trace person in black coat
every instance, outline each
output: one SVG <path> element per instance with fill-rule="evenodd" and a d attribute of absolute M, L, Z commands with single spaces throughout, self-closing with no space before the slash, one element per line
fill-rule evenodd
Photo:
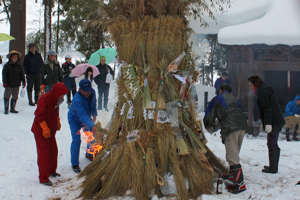
<path fill-rule="evenodd" d="M 39 93 L 41 85 L 41 81 L 40 72 L 43 61 L 41 54 L 36 51 L 36 48 L 34 43 L 30 43 L 28 46 L 29 50 L 29 52 L 25 55 L 23 64 L 23 68 L 26 75 L 27 83 L 27 91 L 29 103 L 30 106 L 35 106 L 35 104 L 37 104 L 39 97 Z M 34 104 L 32 98 L 32 94 L 33 86 L 35 91 L 34 100 Z"/>
<path fill-rule="evenodd" d="M 280 149 L 278 145 L 278 139 L 279 133 L 284 125 L 285 121 L 278 102 L 274 95 L 274 91 L 271 87 L 267 87 L 264 81 L 257 75 L 254 75 L 250 77 L 249 76 L 248 80 L 250 88 L 254 91 L 254 95 L 257 96 L 257 103 L 261 117 L 263 130 L 268 133 L 267 138 L 267 142 L 269 153 L 269 166 L 264 166 L 264 169 L 262 169 L 262 172 L 269 173 L 278 173 L 278 166 L 280 155 Z"/>
<path fill-rule="evenodd" d="M 100 59 L 100 64 L 96 66 L 98 69 L 100 73 L 99 75 L 95 77 L 95 82 L 98 86 L 98 96 L 99 94 L 98 101 L 98 110 L 102 110 L 102 99 L 104 95 L 104 101 L 103 106 L 106 111 L 108 111 L 107 104 L 108 104 L 108 100 L 110 83 L 106 83 L 106 77 L 109 72 L 112 76 L 114 76 L 114 72 L 110 66 L 104 63 L 106 62 L 106 56 L 101 56 Z"/>
<path fill-rule="evenodd" d="M 66 62 L 62 64 L 62 69 L 64 81 L 65 86 L 66 86 L 69 91 L 67 94 L 67 103 L 69 108 L 70 106 L 72 101 L 71 100 L 71 92 L 73 96 L 73 98 L 76 93 L 76 84 L 74 75 L 71 72 L 71 70 L 75 68 L 75 66 L 71 61 L 71 56 L 68 54 L 66 54 L 65 57 Z"/>
<path fill-rule="evenodd" d="M 8 114 L 9 104 L 9 100 L 11 97 L 11 107 L 10 112 L 13 113 L 17 113 L 19 112 L 15 110 L 16 103 L 18 98 L 19 90 L 20 83 L 23 82 L 23 88 L 26 86 L 25 77 L 23 69 L 21 64 L 20 63 L 20 59 L 22 55 L 22 54 L 14 50 L 7 55 L 7 58 L 10 60 L 4 65 L 2 73 L 3 83 L 3 87 L 5 88 L 4 95 L 4 106 L 5 110 L 4 114 Z"/>

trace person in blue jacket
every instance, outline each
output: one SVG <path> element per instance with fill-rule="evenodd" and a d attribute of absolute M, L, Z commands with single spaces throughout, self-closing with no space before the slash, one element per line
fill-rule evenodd
<path fill-rule="evenodd" d="M 94 135 L 96 131 L 94 124 L 96 120 L 97 113 L 96 104 L 95 90 L 91 86 L 91 82 L 86 79 L 82 79 L 79 84 L 79 90 L 74 97 L 68 113 L 68 122 L 71 130 L 72 140 L 70 151 L 71 153 L 71 162 L 74 172 L 78 173 L 82 172 L 79 166 L 79 156 L 81 140 L 80 137 L 80 132 L 81 128 L 84 128 L 84 131 L 92 131 Z M 93 155 L 92 155 L 87 152 L 86 155 L 87 159 L 91 159 Z M 91 146 L 88 144 L 87 149 Z"/>
<path fill-rule="evenodd" d="M 293 140 L 298 141 L 299 141 L 297 137 L 297 130 L 299 129 L 300 119 L 300 95 L 297 95 L 294 100 L 291 101 L 287 103 L 285 110 L 285 115 L 284 115 L 286 123 L 285 125 L 286 127 L 286 139 L 287 141 L 291 141 L 289 137 L 289 134 L 290 128 L 293 132 Z"/>
<path fill-rule="evenodd" d="M 227 72 L 223 72 L 221 77 L 216 80 L 214 85 L 215 89 L 215 94 L 218 95 L 219 90 L 219 86 L 223 83 L 229 84 L 229 85 L 231 84 L 229 80 L 228 79 L 228 74 Z"/>

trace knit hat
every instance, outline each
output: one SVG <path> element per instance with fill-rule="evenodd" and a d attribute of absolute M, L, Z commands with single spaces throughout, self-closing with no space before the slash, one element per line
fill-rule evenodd
<path fill-rule="evenodd" d="M 88 79 L 84 79 L 80 81 L 79 86 L 81 90 L 82 88 L 83 93 L 84 92 L 92 91 L 91 83 Z"/>
<path fill-rule="evenodd" d="M 8 54 L 6 54 L 8 55 L 6 56 L 9 60 L 10 58 L 13 54 L 17 54 L 19 57 L 20 60 L 22 56 L 22 54 L 20 52 L 13 50 Z"/>
<path fill-rule="evenodd" d="M 55 55 L 57 55 L 57 53 L 53 50 L 49 50 L 47 53 L 48 56 Z"/>
<path fill-rule="evenodd" d="M 106 60 L 106 57 L 105 56 L 101 56 L 100 59 L 101 60 Z"/>

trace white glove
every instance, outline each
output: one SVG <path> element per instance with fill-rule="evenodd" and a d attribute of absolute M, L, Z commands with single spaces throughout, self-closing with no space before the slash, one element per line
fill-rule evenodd
<path fill-rule="evenodd" d="M 268 134 L 269 133 L 272 131 L 272 125 L 266 125 L 265 130 Z"/>
<path fill-rule="evenodd" d="M 299 118 L 300 116 L 300 115 L 297 114 L 293 115 L 297 118 Z"/>

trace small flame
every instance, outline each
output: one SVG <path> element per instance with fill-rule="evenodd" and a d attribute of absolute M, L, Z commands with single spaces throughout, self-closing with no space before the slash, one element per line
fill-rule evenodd
<path fill-rule="evenodd" d="M 87 142 L 90 146 L 88 150 L 87 148 L 87 153 L 91 154 L 92 156 L 93 154 L 93 161 L 95 157 L 100 151 L 103 147 L 104 146 L 97 144 L 99 143 L 90 143 L 94 141 L 95 141 L 95 137 L 93 136 L 93 132 L 89 131 L 85 131 L 84 134 L 86 138 L 85 137 L 85 142 Z"/>

